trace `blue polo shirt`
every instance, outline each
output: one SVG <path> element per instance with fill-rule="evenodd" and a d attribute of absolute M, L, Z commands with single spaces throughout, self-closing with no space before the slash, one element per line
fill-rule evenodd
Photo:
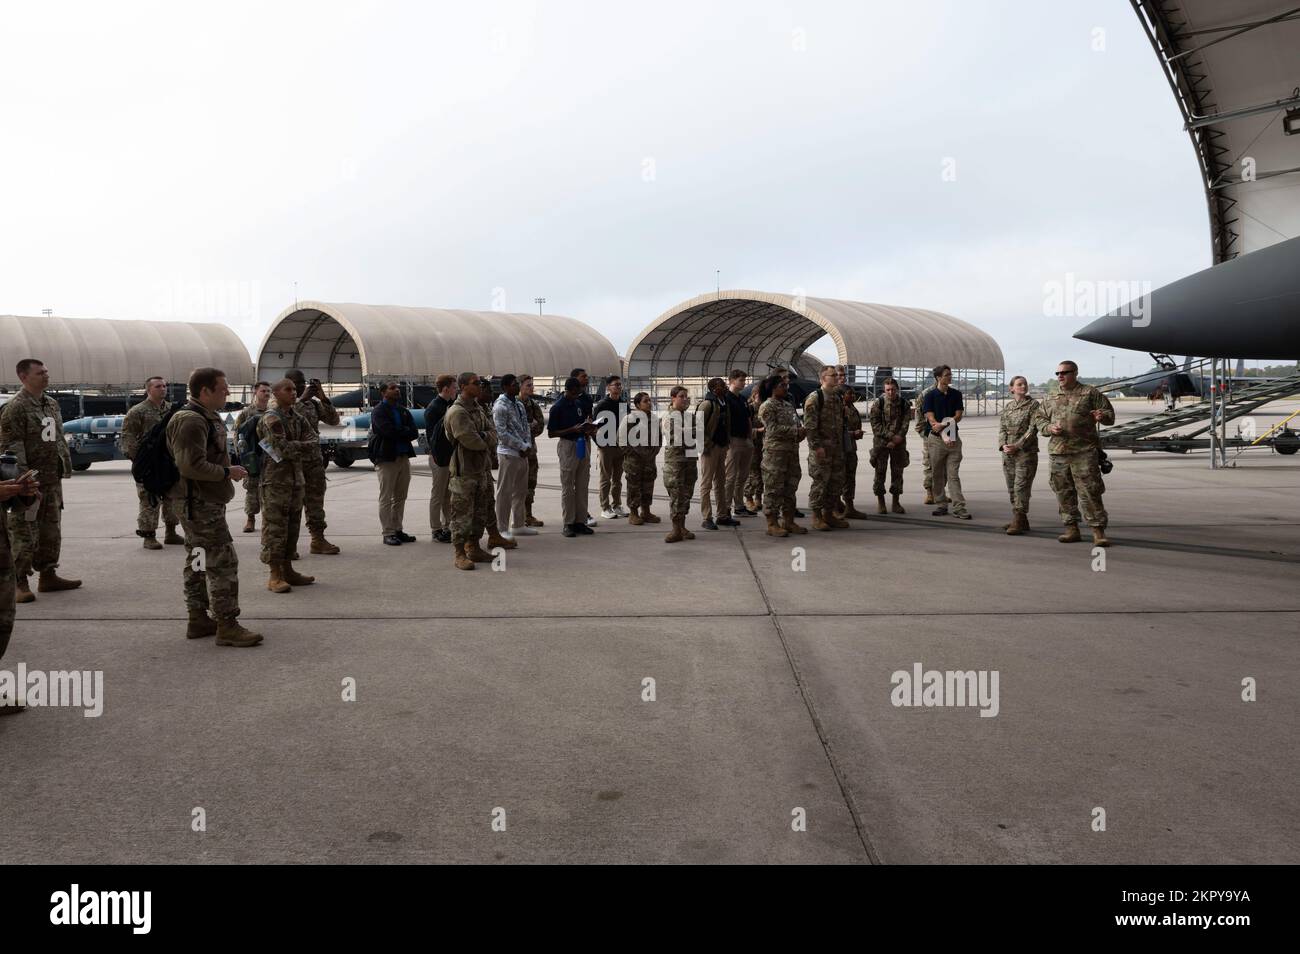
<path fill-rule="evenodd" d="M 553 436 L 557 432 L 581 423 L 586 420 L 588 416 L 585 412 L 580 400 L 571 400 L 566 396 L 562 396 L 551 406 L 548 417 L 548 433 Z M 581 435 L 577 432 L 561 435 L 562 439 L 575 440 Z"/>
<path fill-rule="evenodd" d="M 937 420 L 941 422 L 947 418 L 952 417 L 960 410 L 964 408 L 961 392 L 950 387 L 946 394 L 936 387 L 927 393 L 922 408 L 922 413 L 932 412 Z M 954 427 L 954 435 L 958 428 Z"/>

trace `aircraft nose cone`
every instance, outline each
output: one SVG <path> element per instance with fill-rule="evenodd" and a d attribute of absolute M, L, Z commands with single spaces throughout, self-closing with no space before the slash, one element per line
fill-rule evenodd
<path fill-rule="evenodd" d="M 1137 350 L 1148 350 L 1146 342 L 1151 336 L 1149 318 L 1141 315 L 1112 313 L 1096 319 L 1073 335 L 1077 339 L 1113 347 Z"/>

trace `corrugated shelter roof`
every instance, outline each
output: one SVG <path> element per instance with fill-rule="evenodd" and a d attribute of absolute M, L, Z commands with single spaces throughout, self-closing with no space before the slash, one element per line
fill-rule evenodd
<path fill-rule="evenodd" d="M 627 372 L 628 377 L 711 377 L 738 367 L 751 375 L 764 372 L 769 365 L 793 366 L 815 341 L 828 334 L 836 346 L 839 364 L 917 368 L 946 364 L 956 368 L 997 370 L 1004 367 L 1003 353 L 994 339 L 976 327 L 951 316 L 931 310 L 744 290 L 731 290 L 702 295 L 669 309 L 642 331 L 628 351 Z"/>
<path fill-rule="evenodd" d="M 17 388 L 16 362 L 24 358 L 38 358 L 49 368 L 52 389 L 59 390 L 71 387 L 140 388 L 149 376 L 160 375 L 173 382 L 186 382 L 193 369 L 206 366 L 224 369 L 231 387 L 253 383 L 252 361 L 244 344 L 230 328 L 220 324 L 171 321 L 89 319 L 1 315 L 0 320 L 0 382 Z"/>
<path fill-rule="evenodd" d="M 272 377 L 294 367 L 328 382 L 351 383 L 370 377 L 404 378 L 465 371 L 495 374 L 528 373 L 538 377 L 565 377 L 575 367 L 582 367 L 594 378 L 616 372 L 621 365 L 615 348 L 600 332 L 577 320 L 559 315 L 541 315 L 313 301 L 298 303 L 284 310 L 271 326 L 259 350 L 258 366 L 261 377 Z"/>

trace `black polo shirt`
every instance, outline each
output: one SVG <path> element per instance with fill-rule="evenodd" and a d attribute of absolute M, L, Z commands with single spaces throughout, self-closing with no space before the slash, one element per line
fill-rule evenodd
<path fill-rule="evenodd" d="M 557 432 L 581 423 L 588 418 L 588 414 L 584 411 L 580 400 L 572 400 L 566 396 L 562 396 L 551 406 L 548 417 L 548 434 L 552 436 Z M 559 436 L 563 439 L 576 440 L 580 435 L 579 431 Z"/>
<path fill-rule="evenodd" d="M 922 406 L 922 413 L 932 412 L 936 420 L 941 422 L 953 416 L 964 407 L 961 392 L 951 387 L 947 390 L 946 394 L 937 387 L 927 393 Z M 958 429 L 954 427 L 954 434 Z"/>
<path fill-rule="evenodd" d="M 729 391 L 726 394 L 726 399 L 730 409 L 729 417 L 730 427 L 730 437 L 748 439 L 751 432 L 751 405 L 742 397 Z"/>

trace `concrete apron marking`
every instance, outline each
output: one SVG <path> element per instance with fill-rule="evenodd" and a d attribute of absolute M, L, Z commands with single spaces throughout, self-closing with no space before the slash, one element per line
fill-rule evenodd
<path fill-rule="evenodd" d="M 780 620 L 756 571 L 743 534 L 736 532 L 735 536 L 739 542 L 754 580 L 775 630 L 803 701 L 840 791 L 868 860 L 871 864 L 878 865 L 882 862 L 865 828 L 845 776 L 835 755 L 823 723 L 818 714 L 809 689 L 805 682 L 788 643 Z"/>

